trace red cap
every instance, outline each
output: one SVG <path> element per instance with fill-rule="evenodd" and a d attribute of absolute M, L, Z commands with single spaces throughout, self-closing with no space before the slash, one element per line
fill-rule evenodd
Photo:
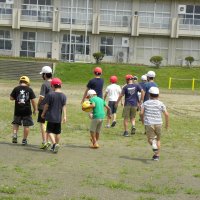
<path fill-rule="evenodd" d="M 61 85 L 62 83 L 62 81 L 58 78 L 53 78 L 51 82 L 51 85 Z"/>
<path fill-rule="evenodd" d="M 133 75 L 128 74 L 128 75 L 125 76 L 126 80 L 132 80 L 133 79 Z"/>
<path fill-rule="evenodd" d="M 111 84 L 112 83 L 116 83 L 118 79 L 117 76 L 111 76 L 110 79 Z"/>
<path fill-rule="evenodd" d="M 96 67 L 94 70 L 94 73 L 102 74 L 102 69 L 100 67 Z"/>

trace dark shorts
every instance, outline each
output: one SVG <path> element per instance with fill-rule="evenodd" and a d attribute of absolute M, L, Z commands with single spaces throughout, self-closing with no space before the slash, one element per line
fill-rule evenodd
<path fill-rule="evenodd" d="M 32 118 L 32 116 L 14 116 L 14 118 L 12 124 L 20 125 L 21 127 L 21 125 L 29 127 L 29 126 L 33 126 L 34 124 Z"/>
<path fill-rule="evenodd" d="M 38 117 L 37 122 L 41 123 L 45 123 L 45 119 L 41 118 L 41 113 L 42 115 L 43 110 L 38 110 Z"/>
<path fill-rule="evenodd" d="M 61 133 L 61 123 L 59 123 L 47 122 L 46 132 L 48 133 L 59 134 Z"/>
<path fill-rule="evenodd" d="M 110 107 L 111 111 L 112 114 L 116 113 L 117 109 L 117 107 L 115 107 L 116 101 L 109 101 L 108 106 Z"/>

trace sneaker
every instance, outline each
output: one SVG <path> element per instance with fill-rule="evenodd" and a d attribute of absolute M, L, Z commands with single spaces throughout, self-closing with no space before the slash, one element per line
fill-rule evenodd
<path fill-rule="evenodd" d="M 47 149 L 51 146 L 51 142 L 48 141 L 46 144 L 46 149 Z"/>
<path fill-rule="evenodd" d="M 111 127 L 114 127 L 116 125 L 116 121 L 113 121 L 111 125 Z"/>
<path fill-rule="evenodd" d="M 156 138 L 155 140 L 154 138 L 152 141 L 152 150 L 155 151 L 153 152 L 158 151 L 157 142 Z"/>
<path fill-rule="evenodd" d="M 60 148 L 59 144 L 55 144 L 53 151 L 55 153 L 57 153 L 59 148 Z"/>
<path fill-rule="evenodd" d="M 134 135 L 136 131 L 136 128 L 133 126 L 132 125 L 131 131 L 131 135 Z"/>
<path fill-rule="evenodd" d="M 159 156 L 154 155 L 152 158 L 154 161 L 159 161 Z"/>
<path fill-rule="evenodd" d="M 107 125 L 104 127 L 109 128 L 110 128 L 110 125 Z"/>
<path fill-rule="evenodd" d="M 45 149 L 45 147 L 46 143 L 42 143 L 40 147 L 40 149 Z"/>
<path fill-rule="evenodd" d="M 27 139 L 23 139 L 22 141 L 22 145 L 27 145 Z"/>
<path fill-rule="evenodd" d="M 100 147 L 98 143 L 94 143 L 96 144 L 92 144 L 91 143 L 90 148 L 99 148 Z"/>
<path fill-rule="evenodd" d="M 17 137 L 14 137 L 13 135 L 12 142 L 13 143 L 17 143 Z"/>
<path fill-rule="evenodd" d="M 127 131 L 124 131 L 123 135 L 124 137 L 128 137 L 129 135 Z"/>

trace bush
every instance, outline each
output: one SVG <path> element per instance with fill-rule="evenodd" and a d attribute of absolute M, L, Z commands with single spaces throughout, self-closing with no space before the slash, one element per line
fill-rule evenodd
<path fill-rule="evenodd" d="M 157 68 L 159 68 L 161 64 L 163 59 L 162 56 L 154 56 L 150 58 L 150 62 L 154 64 Z"/>
<path fill-rule="evenodd" d="M 102 59 L 103 61 L 104 53 L 100 52 L 95 52 L 97 53 L 93 53 L 93 57 L 94 57 L 96 61 L 96 65 L 97 64 L 101 63 Z"/>
<path fill-rule="evenodd" d="M 189 66 L 190 67 L 194 61 L 194 57 L 190 56 L 186 57 L 185 59 L 187 66 Z"/>

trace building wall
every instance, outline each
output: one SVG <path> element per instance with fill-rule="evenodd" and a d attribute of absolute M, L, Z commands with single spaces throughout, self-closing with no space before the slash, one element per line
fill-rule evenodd
<path fill-rule="evenodd" d="M 149 60 L 151 56 L 160 55 L 164 58 L 163 65 L 181 65 L 185 64 L 184 59 L 187 56 L 194 56 L 196 65 L 200 64 L 199 58 L 200 44 L 199 40 L 200 34 L 200 1 L 174 0 L 100 0 L 27 0 L 0 0 L 0 55 L 24 56 L 39 57 L 47 57 L 70 62 L 94 62 L 92 54 L 95 52 L 101 51 L 105 53 L 104 62 L 111 62 L 146 64 L 150 64 Z"/>

